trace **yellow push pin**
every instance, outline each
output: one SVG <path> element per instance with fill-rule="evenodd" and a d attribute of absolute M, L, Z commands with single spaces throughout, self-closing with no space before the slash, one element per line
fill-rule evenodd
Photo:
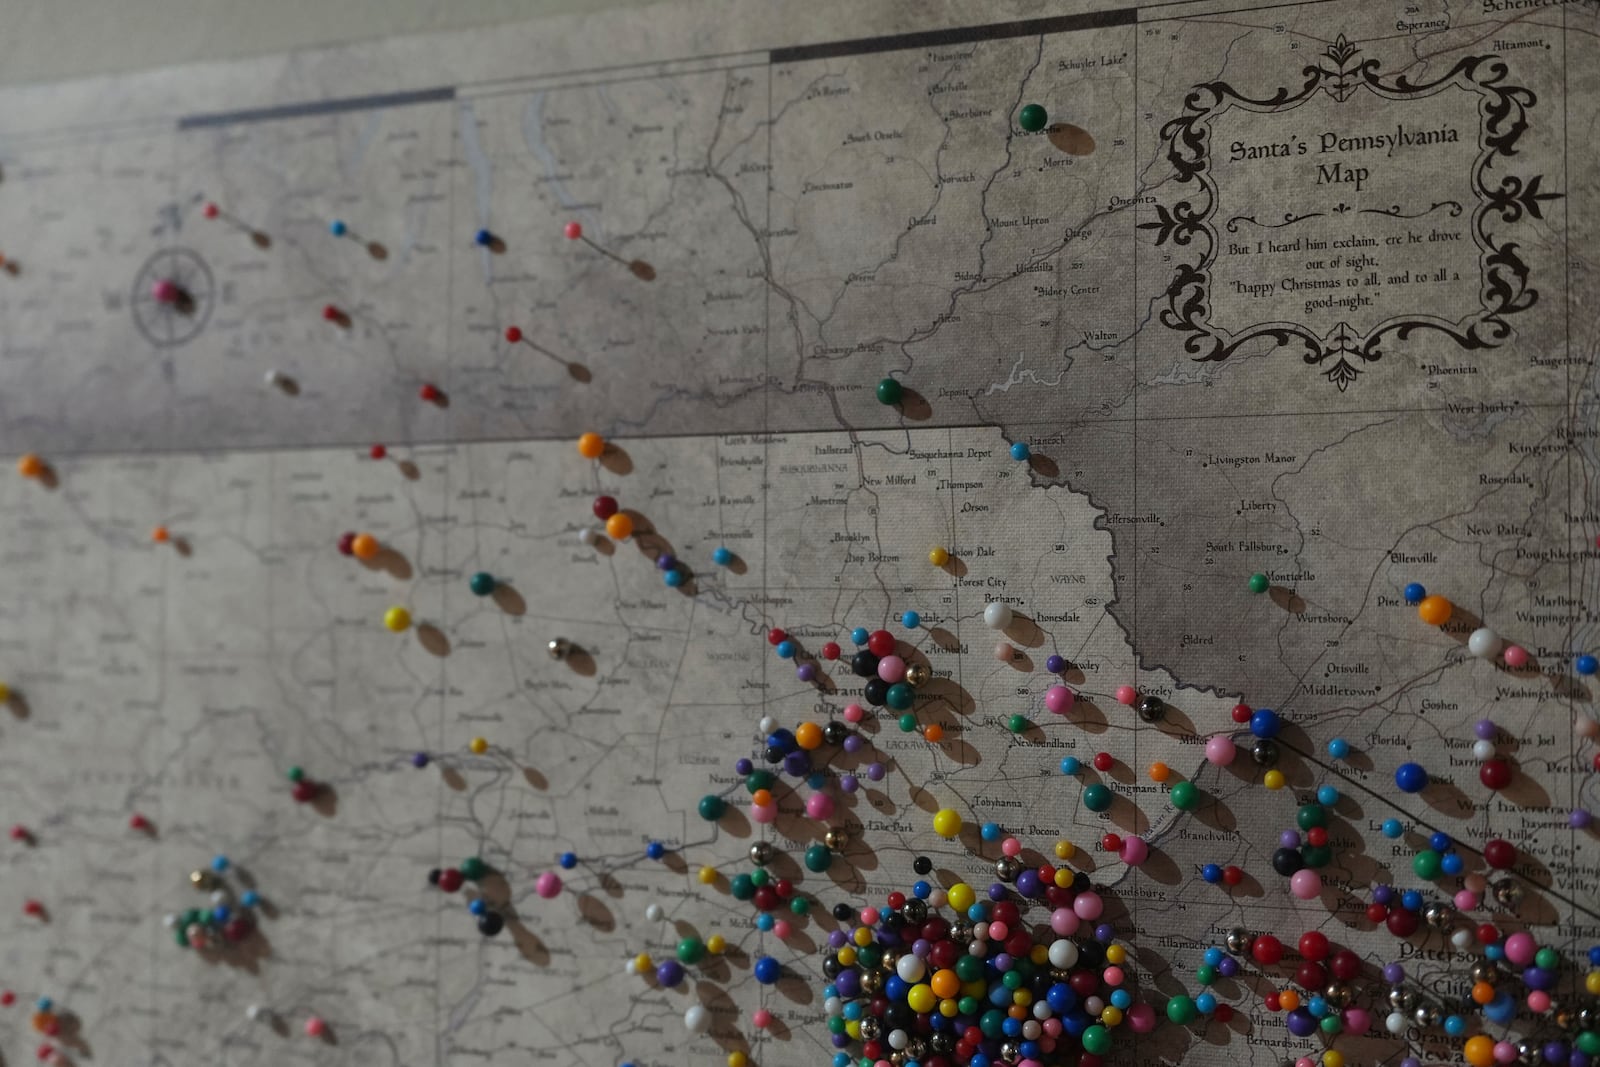
<path fill-rule="evenodd" d="M 713 934 L 706 940 L 706 946 L 709 952 L 714 955 L 721 955 L 726 951 L 727 945 L 726 939 L 721 934 Z"/>
<path fill-rule="evenodd" d="M 943 567 L 949 563 L 951 557 L 947 549 L 941 546 L 936 546 L 929 551 L 928 557 L 930 564 L 936 567 Z"/>
<path fill-rule="evenodd" d="M 384 624 L 390 631 L 398 633 L 407 630 L 411 625 L 412 621 L 410 613 L 404 606 L 393 606 L 386 611 L 384 617 Z"/>
<path fill-rule="evenodd" d="M 11 696 L 11 692 L 8 685 L 0 681 L 0 704 L 9 702 Z"/>
<path fill-rule="evenodd" d="M 1282 789 L 1285 784 L 1285 777 L 1282 771 L 1274 769 L 1266 772 L 1263 777 L 1263 784 L 1268 790 L 1275 791 Z"/>
<path fill-rule="evenodd" d="M 585 432 L 578 438 L 577 448 L 581 456 L 588 459 L 599 459 L 603 454 L 606 447 L 606 441 L 596 432 Z"/>
<path fill-rule="evenodd" d="M 469 751 L 477 755 L 481 755 L 487 752 L 489 745 L 488 741 L 481 736 L 472 738 L 468 745 Z"/>

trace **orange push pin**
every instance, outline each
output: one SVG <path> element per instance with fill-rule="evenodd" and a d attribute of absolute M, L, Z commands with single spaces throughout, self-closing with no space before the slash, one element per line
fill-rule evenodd
<path fill-rule="evenodd" d="M 378 540 L 370 534 L 360 533 L 352 541 L 351 548 L 354 555 L 358 558 L 364 560 L 371 560 L 380 552 L 381 546 Z"/>
<path fill-rule="evenodd" d="M 18 470 L 20 475 L 26 478 L 36 479 L 42 477 L 46 470 L 46 466 L 41 457 L 36 454 L 29 453 L 23 455 L 18 461 Z"/>
<path fill-rule="evenodd" d="M 170 533 L 167 527 L 163 525 L 158 525 L 152 529 L 151 539 L 154 543 L 163 544 L 167 543 L 171 540 Z"/>
<path fill-rule="evenodd" d="M 585 432 L 578 438 L 577 447 L 581 456 L 588 459 L 597 459 L 605 452 L 606 442 L 597 432 Z"/>

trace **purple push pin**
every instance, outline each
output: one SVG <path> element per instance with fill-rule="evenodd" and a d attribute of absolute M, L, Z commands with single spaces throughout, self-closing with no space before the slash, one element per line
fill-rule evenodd
<path fill-rule="evenodd" d="M 429 756 L 424 752 L 416 752 L 411 761 L 413 766 L 418 769 L 425 768 L 429 762 Z"/>
<path fill-rule="evenodd" d="M 814 663 L 807 662 L 798 666 L 796 670 L 796 675 L 798 680 L 803 683 L 810 683 L 814 681 L 817 675 L 817 669 Z"/>
<path fill-rule="evenodd" d="M 1065 670 L 1066 666 L 1066 661 L 1061 655 L 1053 654 L 1047 658 L 1045 664 L 1047 672 L 1054 674 L 1058 674 Z"/>
<path fill-rule="evenodd" d="M 1569 827 L 1576 830 L 1588 829 L 1593 820 L 1593 815 L 1585 809 L 1578 808 L 1571 811 L 1569 818 Z"/>

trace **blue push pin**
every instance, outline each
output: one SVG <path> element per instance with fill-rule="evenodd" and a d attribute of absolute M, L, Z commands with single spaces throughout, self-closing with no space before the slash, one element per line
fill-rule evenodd
<path fill-rule="evenodd" d="M 494 242 L 494 235 L 488 229 L 479 229 L 474 236 L 474 240 L 475 244 L 481 247 L 490 247 Z"/>
<path fill-rule="evenodd" d="M 660 860 L 664 856 L 666 851 L 665 846 L 660 842 L 656 841 L 652 841 L 647 844 L 646 853 L 647 857 L 652 860 Z"/>
<path fill-rule="evenodd" d="M 338 219 L 330 221 L 329 228 L 330 235 L 340 238 L 347 236 L 349 233 L 349 228 L 345 222 Z"/>
<path fill-rule="evenodd" d="M 1341 760 L 1346 758 L 1349 754 L 1350 748 L 1349 742 L 1342 738 L 1334 738 L 1328 744 L 1327 749 L 1331 758 Z"/>
<path fill-rule="evenodd" d="M 907 629 L 917 629 L 920 625 L 921 621 L 920 614 L 913 610 L 908 610 L 902 614 L 901 623 Z"/>
<path fill-rule="evenodd" d="M 254 908 L 260 904 L 260 895 L 255 889 L 245 890 L 241 897 L 241 904 L 248 908 Z"/>
<path fill-rule="evenodd" d="M 37 1010 L 44 1012 L 52 1011 L 54 1001 L 49 996 L 42 996 L 37 999 L 36 1004 Z"/>
<path fill-rule="evenodd" d="M 217 873 L 223 873 L 230 867 L 230 860 L 224 855 L 219 854 L 212 859 L 211 864 L 212 870 Z"/>
<path fill-rule="evenodd" d="M 666 586 L 674 588 L 682 586 L 685 580 L 685 574 L 679 569 L 675 567 L 672 569 L 668 570 L 663 573 L 663 579 Z"/>
<path fill-rule="evenodd" d="M 869 631 L 863 627 L 855 627 L 851 633 L 851 639 L 854 644 L 858 646 L 866 644 L 869 638 Z"/>
<path fill-rule="evenodd" d="M 1427 595 L 1425 587 L 1420 583 L 1413 582 L 1406 585 L 1403 590 L 1404 599 L 1408 604 L 1415 605 L 1420 603 Z"/>
<path fill-rule="evenodd" d="M 231 916 L 232 910 L 227 904 L 218 904 L 212 910 L 212 917 L 216 922 L 221 923 L 226 922 Z"/>
<path fill-rule="evenodd" d="M 1428 775 L 1424 768 L 1413 762 L 1402 763 L 1396 770 L 1395 775 L 1396 786 L 1404 793 L 1413 794 L 1420 792 L 1428 785 Z"/>
<path fill-rule="evenodd" d="M 1030 458 L 1031 454 L 1030 447 L 1024 442 L 1019 441 L 1011 445 L 1010 450 L 1010 454 L 1013 459 L 1019 462 L 1025 462 Z"/>
<path fill-rule="evenodd" d="M 730 565 L 733 561 L 734 557 L 733 553 L 726 546 L 719 546 L 714 550 L 712 555 L 713 561 L 716 565 L 725 567 Z"/>
<path fill-rule="evenodd" d="M 1391 839 L 1398 839 L 1404 832 L 1404 825 L 1399 819 L 1389 818 L 1384 821 L 1381 827 L 1381 831 L 1386 838 Z"/>
<path fill-rule="evenodd" d="M 1582 676 L 1593 676 L 1600 668 L 1600 659 L 1591 654 L 1581 654 L 1574 660 L 1574 666 L 1577 673 Z"/>
<path fill-rule="evenodd" d="M 559 859 L 560 866 L 564 869 L 572 869 L 576 867 L 578 860 L 578 856 L 573 852 L 569 851 L 563 853 Z"/>
<path fill-rule="evenodd" d="M 481 916 L 488 910 L 487 905 L 481 897 L 471 899 L 467 909 L 475 916 Z"/>

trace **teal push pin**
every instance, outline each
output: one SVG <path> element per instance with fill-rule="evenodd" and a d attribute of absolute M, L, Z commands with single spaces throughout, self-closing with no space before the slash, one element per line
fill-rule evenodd
<path fill-rule="evenodd" d="M 469 578 L 469 588 L 474 595 L 481 597 L 486 597 L 492 594 L 497 587 L 498 583 L 494 576 L 487 572 L 477 572 Z"/>
<path fill-rule="evenodd" d="M 1026 132 L 1038 132 L 1044 129 L 1048 122 L 1047 110 L 1039 104 L 1029 104 L 1022 107 L 1018 113 L 1018 125 Z"/>
<path fill-rule="evenodd" d="M 904 390 L 900 382 L 892 378 L 884 378 L 877 384 L 876 395 L 880 404 L 887 406 L 893 406 L 898 404 L 903 400 Z"/>

